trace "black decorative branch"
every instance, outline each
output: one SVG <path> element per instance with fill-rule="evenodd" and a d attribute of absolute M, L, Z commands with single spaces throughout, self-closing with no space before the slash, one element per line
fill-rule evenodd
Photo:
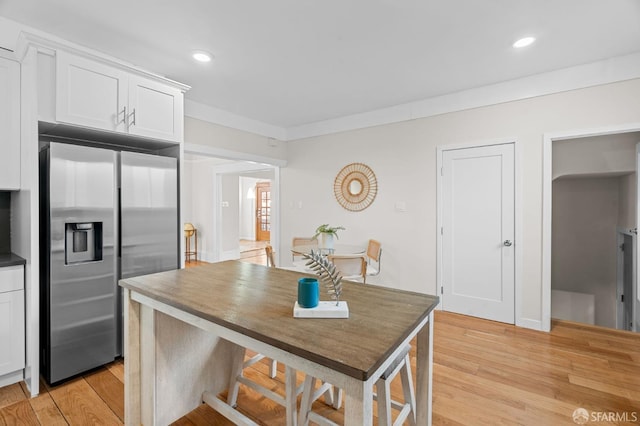
<path fill-rule="evenodd" d="M 304 258 L 308 260 L 306 266 L 319 276 L 320 281 L 322 281 L 332 299 L 336 301 L 336 306 L 339 304 L 339 300 L 342 292 L 342 277 L 334 264 L 324 256 L 318 252 L 311 251 L 309 254 L 304 254 Z"/>

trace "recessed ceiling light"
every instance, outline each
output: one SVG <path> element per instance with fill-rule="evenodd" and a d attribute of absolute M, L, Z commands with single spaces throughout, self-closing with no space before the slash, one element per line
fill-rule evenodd
<path fill-rule="evenodd" d="M 211 61 L 212 59 L 212 55 L 207 52 L 201 51 L 194 51 L 192 54 L 193 59 L 194 59 L 199 62 L 206 63 Z"/>
<path fill-rule="evenodd" d="M 516 48 L 520 48 L 528 46 L 535 42 L 536 38 L 534 37 L 529 36 L 522 38 L 513 43 L 513 47 Z"/>

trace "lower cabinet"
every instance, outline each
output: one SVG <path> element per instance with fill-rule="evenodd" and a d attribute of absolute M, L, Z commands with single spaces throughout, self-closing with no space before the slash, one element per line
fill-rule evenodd
<path fill-rule="evenodd" d="M 0 387 L 23 380 L 23 370 L 25 366 L 25 309 L 24 286 L 24 265 L 0 268 Z"/>

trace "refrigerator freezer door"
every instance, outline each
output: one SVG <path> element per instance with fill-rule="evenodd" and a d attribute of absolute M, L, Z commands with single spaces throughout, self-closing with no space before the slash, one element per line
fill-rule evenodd
<path fill-rule="evenodd" d="M 170 270 L 178 268 L 178 237 L 178 215 L 177 160 L 174 158 L 129 152 L 121 152 L 121 159 L 121 277 L 126 278 Z"/>
<path fill-rule="evenodd" d="M 115 252 L 116 162 L 116 153 L 108 150 L 66 144 L 51 143 L 49 157 L 50 273 L 44 296 L 48 298 L 48 317 L 44 323 L 49 343 L 46 349 L 45 374 L 51 384 L 98 366 L 113 361 L 116 353 L 116 271 Z"/>

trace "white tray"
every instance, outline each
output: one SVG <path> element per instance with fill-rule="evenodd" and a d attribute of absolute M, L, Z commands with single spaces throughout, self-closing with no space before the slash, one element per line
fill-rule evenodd
<path fill-rule="evenodd" d="M 297 300 L 294 305 L 293 314 L 294 318 L 349 318 L 349 309 L 346 301 L 340 301 L 337 306 L 335 301 L 320 301 L 317 307 L 311 308 L 303 308 L 299 306 Z"/>

